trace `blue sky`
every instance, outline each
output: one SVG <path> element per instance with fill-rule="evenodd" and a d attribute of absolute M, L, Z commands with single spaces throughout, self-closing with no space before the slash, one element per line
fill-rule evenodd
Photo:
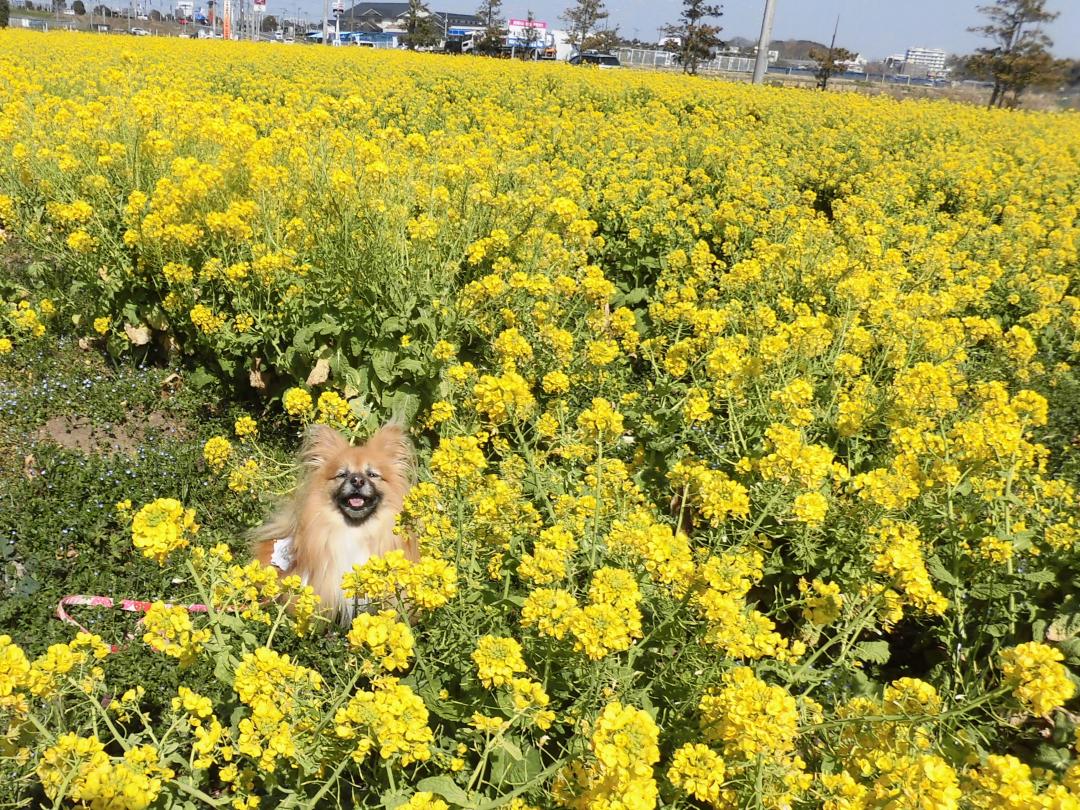
<path fill-rule="evenodd" d="M 880 58 L 912 46 L 942 48 L 950 52 L 967 53 L 979 46 L 981 39 L 965 30 L 983 20 L 975 8 L 987 0 L 795 0 L 776 0 L 774 39 L 800 38 L 828 42 L 838 13 L 841 19 L 837 43 L 871 58 Z M 611 24 L 619 26 L 624 35 L 655 41 L 659 26 L 675 21 L 681 8 L 681 0 L 606 0 Z M 1046 29 L 1055 42 L 1054 52 L 1057 56 L 1080 58 L 1080 0 L 1048 0 L 1047 9 L 1061 12 L 1059 18 Z M 720 21 L 726 36 L 758 37 L 764 0 L 728 0 L 724 4 L 724 15 Z M 559 14 L 570 4 L 570 0 L 504 0 L 504 10 L 509 17 L 525 17 L 529 7 L 552 27 L 557 27 Z M 432 0 L 432 9 L 472 11 L 470 0 Z"/>
<path fill-rule="evenodd" d="M 951 53 L 970 53 L 984 41 L 966 29 L 983 21 L 976 7 L 992 0 L 778 0 L 773 34 L 776 39 L 800 38 L 828 42 L 839 13 L 840 21 L 837 45 L 860 52 L 869 59 L 879 59 L 915 46 L 944 49 Z M 625 36 L 656 42 L 660 26 L 676 21 L 682 6 L 681 0 L 606 0 L 610 25 L 617 25 Z M 1080 58 L 1080 0 L 1048 0 L 1047 9 L 1060 12 L 1060 17 L 1046 28 L 1054 43 L 1055 56 Z M 757 39 L 765 0 L 726 0 L 722 20 L 723 36 Z M 503 11 L 507 18 L 525 18 L 529 9 L 553 28 L 564 27 L 558 17 L 574 0 L 504 0 Z M 294 15 L 298 7 L 312 19 L 321 17 L 323 0 L 268 0 L 268 13 Z M 429 0 L 431 10 L 473 13 L 480 0 Z M 196 5 L 204 5 L 206 0 L 196 0 Z M 346 8 L 353 1 L 345 0 Z"/>

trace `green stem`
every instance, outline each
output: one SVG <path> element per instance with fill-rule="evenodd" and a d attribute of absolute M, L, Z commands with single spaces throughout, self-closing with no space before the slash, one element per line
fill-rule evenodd
<path fill-rule="evenodd" d="M 360 668 L 357 668 L 347 687 L 341 691 L 312 733 L 312 737 L 317 737 L 332 720 L 337 710 L 346 699 L 350 697 L 355 686 L 362 674 Z"/>
<path fill-rule="evenodd" d="M 33 712 L 28 712 L 26 716 L 36 728 L 46 739 L 50 746 L 55 744 L 56 737 L 52 730 L 40 721 Z"/>
<path fill-rule="evenodd" d="M 785 494 L 785 490 L 779 490 L 767 503 L 764 508 L 760 511 L 756 520 L 744 534 L 744 542 L 747 537 L 752 539 L 754 534 L 768 515 L 771 509 Z"/>
<path fill-rule="evenodd" d="M 172 780 L 172 784 L 179 788 L 183 792 L 207 804 L 212 807 L 221 807 L 227 805 L 228 799 L 222 798 L 216 799 L 195 787 L 178 780 Z"/>
<path fill-rule="evenodd" d="M 191 574 L 197 590 L 200 599 L 206 606 L 211 626 L 215 639 L 222 649 L 226 649 L 228 645 L 226 640 L 222 635 L 219 623 L 218 613 L 213 603 L 212 595 L 206 591 L 196 569 L 189 558 L 186 562 L 186 566 Z"/>
<path fill-rule="evenodd" d="M 505 805 L 511 800 L 540 784 L 562 767 L 566 760 L 560 759 L 528 781 L 511 791 L 476 807 L 475 810 L 494 810 Z"/>
<path fill-rule="evenodd" d="M 270 648 L 275 634 L 287 612 L 288 604 L 278 606 L 278 615 L 273 624 L 270 632 L 264 646 L 269 649 Z M 290 598 L 287 603 L 294 601 Z"/>
<path fill-rule="evenodd" d="M 507 730 L 511 728 L 516 720 L 522 716 L 525 712 L 517 712 L 507 722 L 501 730 L 494 734 L 488 734 L 483 752 L 482 751 L 481 758 L 469 780 L 467 790 L 472 790 L 476 781 L 482 774 L 489 756 L 494 747 L 502 738 Z"/>
<path fill-rule="evenodd" d="M 111 720 L 108 716 L 107 711 L 102 707 L 98 701 L 88 696 L 87 702 L 92 706 L 94 710 L 101 718 L 109 729 L 114 739 L 118 742 L 125 752 L 129 751 L 131 747 L 127 740 L 113 724 Z"/>
<path fill-rule="evenodd" d="M 867 723 L 888 722 L 914 724 L 947 719 L 964 714 L 1009 692 L 1012 688 L 1008 686 L 1001 686 L 967 703 L 937 714 L 908 715 L 901 714 L 891 715 L 886 714 L 874 715 L 864 715 L 846 718 L 838 718 L 799 728 L 799 734 L 855 723 Z"/>
<path fill-rule="evenodd" d="M 311 810 L 316 807 L 322 798 L 337 782 L 338 778 L 347 766 L 352 756 L 347 754 L 337 766 L 329 778 L 323 784 L 317 793 L 303 806 L 305 810 Z M 283 808 L 291 805 L 287 803 L 282 805 Z"/>
<path fill-rule="evenodd" d="M 590 551 L 590 568 L 595 571 L 597 566 L 597 554 L 599 543 L 598 535 L 600 518 L 603 451 L 602 440 L 597 438 L 597 453 L 595 465 L 596 475 L 596 482 L 594 490 L 594 497 L 595 501 L 592 531 L 592 541 Z"/>
<path fill-rule="evenodd" d="M 515 421 L 513 424 L 519 443 L 520 448 L 524 451 L 525 458 L 531 473 L 536 494 L 544 492 L 539 470 L 534 460 L 531 446 L 526 441 L 520 423 Z M 542 501 L 552 523 L 556 522 L 557 516 L 549 498 L 545 497 Z"/>
<path fill-rule="evenodd" d="M 1010 467 L 1007 477 L 1004 495 L 1005 525 L 1006 533 L 1011 541 L 1012 535 L 1010 502 L 1012 486 L 1016 469 L 1015 461 Z M 1014 638 L 1016 631 L 1016 599 L 1015 592 L 1010 583 L 1008 598 L 1008 610 L 1010 638 Z M 1014 573 L 1013 559 L 1011 555 L 1007 561 L 1007 572 L 1011 579 Z"/>
<path fill-rule="evenodd" d="M 874 615 L 879 600 L 883 599 L 884 590 L 879 595 L 870 600 L 857 617 L 855 623 L 849 626 L 852 632 L 838 634 L 820 646 L 800 667 L 794 674 L 792 680 L 798 682 L 812 665 L 821 655 L 838 642 L 843 642 L 841 654 L 838 660 L 842 661 L 853 642 L 866 626 L 868 619 Z M 802 694 L 804 696 L 814 689 L 817 684 L 810 684 Z"/>

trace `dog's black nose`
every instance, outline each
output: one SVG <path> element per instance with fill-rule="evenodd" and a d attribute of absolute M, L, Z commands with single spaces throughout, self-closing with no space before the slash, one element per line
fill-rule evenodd
<path fill-rule="evenodd" d="M 375 488 L 371 481 L 365 475 L 358 473 L 349 475 L 349 482 L 353 489 L 362 497 L 372 497 L 375 493 Z"/>

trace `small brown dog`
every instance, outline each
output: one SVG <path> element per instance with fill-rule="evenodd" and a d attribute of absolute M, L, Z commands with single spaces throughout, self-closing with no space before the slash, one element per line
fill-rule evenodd
<path fill-rule="evenodd" d="M 395 520 L 413 480 L 415 461 L 413 447 L 401 427 L 389 423 L 378 430 L 363 446 L 355 447 L 338 431 L 320 424 L 310 428 L 299 455 L 304 472 L 294 495 L 267 522 L 253 530 L 250 536 L 256 558 L 265 565 L 272 565 L 286 575 L 295 574 L 320 597 L 323 611 L 345 622 L 351 621 L 354 605 L 342 594 L 341 578 L 355 566 L 393 550 L 402 549 L 411 560 L 416 558 L 415 544 L 395 533 Z"/>

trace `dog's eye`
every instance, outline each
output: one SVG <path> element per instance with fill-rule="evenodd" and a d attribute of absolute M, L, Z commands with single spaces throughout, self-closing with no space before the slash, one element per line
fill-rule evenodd
<path fill-rule="evenodd" d="M 367 473 L 368 477 L 374 479 L 378 479 L 382 476 L 376 471 L 372 470 L 368 470 Z"/>
<path fill-rule="evenodd" d="M 335 479 L 345 479 L 348 475 L 348 471 L 340 471 L 335 475 Z"/>

